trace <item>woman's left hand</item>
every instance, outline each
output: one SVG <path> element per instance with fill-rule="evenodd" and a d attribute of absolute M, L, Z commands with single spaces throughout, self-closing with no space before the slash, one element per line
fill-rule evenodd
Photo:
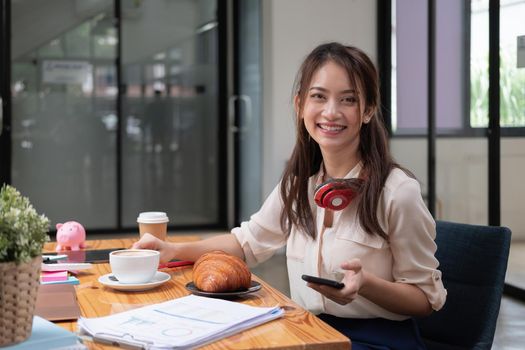
<path fill-rule="evenodd" d="M 326 297 L 341 305 L 345 305 L 351 303 L 359 294 L 359 292 L 364 282 L 364 273 L 360 259 L 352 259 L 341 264 L 341 268 L 345 270 L 344 278 L 341 282 L 345 285 L 342 289 L 338 289 L 331 287 L 314 283 L 307 283 L 307 286 L 317 291 Z"/>

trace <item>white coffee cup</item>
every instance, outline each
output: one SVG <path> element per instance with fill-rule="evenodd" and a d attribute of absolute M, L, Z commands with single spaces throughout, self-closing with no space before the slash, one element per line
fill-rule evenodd
<path fill-rule="evenodd" d="M 124 250 L 119 250 L 111 252 L 109 256 L 110 265 L 113 275 L 117 278 L 120 283 L 127 284 L 139 284 L 146 283 L 152 280 L 156 273 L 159 265 L 160 257 L 160 253 L 154 250 L 136 249 L 128 249 Z"/>
<path fill-rule="evenodd" d="M 149 233 L 158 238 L 162 240 L 165 240 L 167 236 L 167 224 L 169 221 L 168 217 L 165 212 L 141 212 L 136 220 L 139 225 L 140 238 L 146 233 Z"/>

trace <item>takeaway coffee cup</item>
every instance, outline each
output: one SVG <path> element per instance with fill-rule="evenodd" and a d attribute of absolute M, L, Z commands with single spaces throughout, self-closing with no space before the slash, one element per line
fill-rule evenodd
<path fill-rule="evenodd" d="M 143 212 L 138 215 L 137 221 L 139 226 L 140 237 L 142 237 L 145 233 L 149 233 L 158 238 L 165 241 L 167 234 L 167 224 L 169 220 L 165 212 Z"/>
<path fill-rule="evenodd" d="M 128 249 L 126 250 L 119 250 L 111 252 L 109 256 L 109 260 L 112 273 L 118 280 L 120 283 L 127 284 L 139 284 L 146 283 L 152 280 L 156 273 L 159 265 L 160 253 L 154 250 L 134 249 Z"/>

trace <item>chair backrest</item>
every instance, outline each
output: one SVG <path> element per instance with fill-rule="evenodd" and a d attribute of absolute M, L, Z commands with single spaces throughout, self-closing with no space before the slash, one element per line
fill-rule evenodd
<path fill-rule="evenodd" d="M 499 311 L 510 247 L 511 231 L 507 228 L 501 227 L 480 226 L 438 221 L 436 239 L 437 249 L 436 256 L 440 264 L 439 268 L 443 274 L 443 283 L 448 292 L 446 303 L 440 311 L 435 312 L 428 317 L 416 320 L 420 327 L 421 333 L 429 350 L 438 349 L 490 349 L 493 341 L 497 319 Z"/>

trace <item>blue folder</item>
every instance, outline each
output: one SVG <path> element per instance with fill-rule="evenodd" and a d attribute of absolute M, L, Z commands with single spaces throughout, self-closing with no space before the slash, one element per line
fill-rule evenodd
<path fill-rule="evenodd" d="M 79 341 L 79 339 L 76 334 L 38 316 L 34 316 L 31 336 L 25 341 L 9 347 L 2 347 L 1 350 L 45 350 L 65 348 L 66 349 L 81 349 L 85 348 Z"/>

